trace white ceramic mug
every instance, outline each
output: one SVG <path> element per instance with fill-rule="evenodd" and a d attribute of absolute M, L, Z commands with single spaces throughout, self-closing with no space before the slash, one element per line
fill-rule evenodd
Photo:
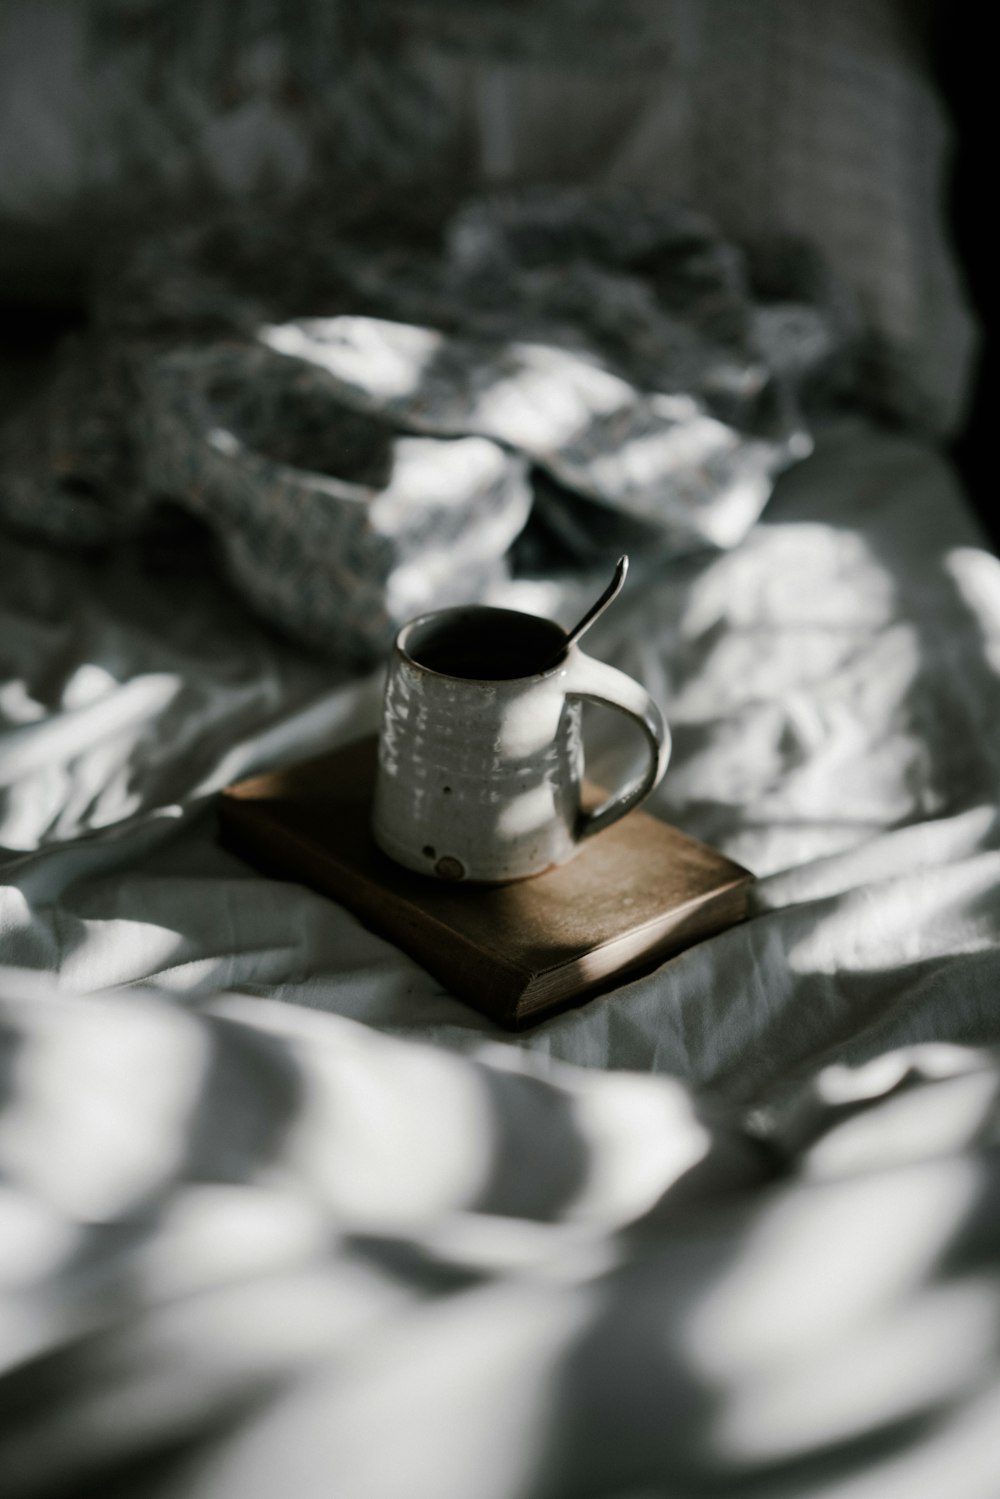
<path fill-rule="evenodd" d="M 537 874 L 572 857 L 581 842 L 620 819 L 649 795 L 664 775 L 670 752 L 670 735 L 660 711 L 645 689 L 625 674 L 584 654 L 576 645 L 565 650 L 566 632 L 553 621 L 504 609 L 468 605 L 421 616 L 401 628 L 390 658 L 381 727 L 373 829 L 380 848 L 402 866 L 447 880 L 503 882 Z M 642 774 L 592 812 L 580 809 L 582 771 L 581 704 L 584 700 L 614 708 L 638 725 L 647 740 L 648 762 Z"/>

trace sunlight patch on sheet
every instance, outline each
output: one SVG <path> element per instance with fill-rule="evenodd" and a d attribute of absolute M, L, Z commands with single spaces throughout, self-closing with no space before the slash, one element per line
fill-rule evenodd
<path fill-rule="evenodd" d="M 586 1326 L 591 1300 L 582 1294 L 545 1287 L 499 1285 L 424 1305 L 397 1325 L 394 1336 L 373 1343 L 346 1382 L 339 1364 L 323 1369 L 249 1426 L 245 1436 L 192 1486 L 189 1499 L 235 1499 L 281 1492 L 312 1499 L 329 1494 L 329 1473 L 336 1473 L 339 1492 L 391 1499 L 505 1499 L 530 1492 L 547 1459 L 547 1445 L 559 1399 L 559 1367 L 565 1353 Z"/>
<path fill-rule="evenodd" d="M 165 1206 L 156 1234 L 137 1252 L 136 1273 L 157 1300 L 189 1295 L 236 1279 L 278 1272 L 328 1255 L 335 1238 L 328 1216 L 316 1205 L 294 1192 L 269 1189 L 254 1183 L 199 1182 L 176 1192 Z"/>
<path fill-rule="evenodd" d="M 407 1049 L 370 1044 L 363 1031 L 341 1030 L 336 1048 L 325 1047 L 322 1053 L 303 1051 L 303 1098 L 284 1153 L 297 1172 L 353 1226 L 379 1228 L 412 1222 L 472 1202 L 492 1167 L 495 1127 L 486 1089 L 458 1058 L 426 1048 Z"/>
<path fill-rule="evenodd" d="M 165 710 L 181 690 L 181 679 L 173 673 L 151 672 L 136 675 L 115 690 L 51 718 L 29 723 L 9 733 L 0 747 L 0 785 L 7 785 L 45 765 L 66 761 L 114 737 L 139 728 Z"/>
<path fill-rule="evenodd" d="M 398 438 L 395 445 L 395 461 L 391 482 L 371 499 L 369 520 L 374 530 L 388 535 L 405 534 L 407 518 L 411 529 L 421 523 L 420 506 L 431 506 L 435 512 L 450 511 L 460 512 L 468 507 L 470 496 L 499 482 L 508 468 L 508 459 L 489 439 L 472 436 L 443 443 L 431 443 L 425 438 Z M 525 498 L 525 519 L 529 501 Z"/>
<path fill-rule="evenodd" d="M 836 1478 L 813 1491 L 815 1499 L 997 1499 L 998 1481 L 997 1433 L 1000 1429 L 1000 1388 L 995 1380 L 985 1381 L 982 1391 L 968 1392 L 948 1410 L 935 1412 L 936 1419 L 900 1450 L 881 1460 L 876 1458 L 861 1471 L 856 1469 L 840 1482 Z"/>
<path fill-rule="evenodd" d="M 881 1101 L 877 1110 L 862 1110 L 834 1123 L 809 1149 L 802 1169 L 811 1177 L 846 1175 L 968 1150 L 997 1114 L 1000 1081 L 994 1071 L 983 1070 L 904 1089 Z"/>
<path fill-rule="evenodd" d="M 954 582 L 966 606 L 974 615 L 980 631 L 983 649 L 993 669 L 1000 675 L 1000 559 L 987 551 L 966 547 L 951 550 L 944 559 L 944 567 Z"/>
<path fill-rule="evenodd" d="M 482 554 L 487 548 L 477 545 L 478 538 L 470 544 L 433 548 L 395 568 L 386 580 L 385 593 L 386 611 L 398 622 L 436 608 L 472 601 L 478 602 L 482 577 Z M 501 578 L 505 573 L 504 564 L 499 563 L 486 570 Z M 462 574 L 462 557 L 467 557 L 469 566 Z"/>
<path fill-rule="evenodd" d="M 83 662 L 75 669 L 67 680 L 62 693 L 62 707 L 69 711 L 85 707 L 106 697 L 118 685 L 115 677 L 105 667 L 93 662 Z"/>
<path fill-rule="evenodd" d="M 915 1287 L 925 1283 L 934 1264 L 977 1199 L 981 1181 L 970 1163 L 951 1160 L 887 1177 L 883 1174 L 813 1187 L 788 1195 L 765 1209 L 744 1240 L 732 1268 L 702 1298 L 690 1316 L 685 1337 L 693 1361 L 711 1381 L 726 1384 L 772 1365 L 808 1356 L 818 1348 L 846 1336 Z"/>
<path fill-rule="evenodd" d="M 257 331 L 258 340 L 278 353 L 305 360 L 329 371 L 338 378 L 362 387 L 373 399 L 389 401 L 414 394 L 422 375 L 442 344 L 444 335 L 428 328 L 358 316 L 343 315 L 278 325 L 262 325 Z"/>
<path fill-rule="evenodd" d="M 62 956 L 60 976 L 64 984 L 86 991 L 98 988 L 107 989 L 160 976 L 174 963 L 185 948 L 185 938 L 172 928 L 152 921 L 110 916 L 102 918 L 79 916 L 73 924 L 72 938 Z"/>
<path fill-rule="evenodd" d="M 500 437 L 516 432 L 525 451 L 539 451 L 569 443 L 597 417 L 606 418 L 630 410 L 636 394 L 626 382 L 573 353 L 546 345 L 512 342 L 505 349 L 505 357 L 512 367 L 510 377 L 494 377 L 486 389 L 474 395 L 467 418 L 473 427 Z"/>
<path fill-rule="evenodd" d="M 824 975 L 831 991 L 845 993 L 841 1002 L 846 1013 L 851 1001 L 843 986 L 851 974 L 894 970 L 942 956 L 940 934 L 949 918 L 951 953 L 983 951 L 995 948 L 997 891 L 1000 884 L 1000 852 L 988 851 L 942 869 L 901 871 L 894 879 L 857 887 L 845 895 L 820 907 L 802 935 L 788 944 L 787 964 L 795 974 Z M 877 894 L 877 919 L 872 907 Z"/>
<path fill-rule="evenodd" d="M 888 1307 L 869 1326 L 851 1326 L 847 1337 L 831 1346 L 803 1348 L 801 1357 L 775 1373 L 765 1369 L 723 1398 L 722 1412 L 714 1424 L 714 1443 L 731 1459 L 741 1463 L 784 1460 L 876 1432 L 886 1424 L 901 1421 L 951 1401 L 982 1382 L 995 1370 L 1000 1341 L 1000 1289 L 993 1281 L 971 1279 L 951 1285 L 926 1288 L 903 1305 Z"/>
<path fill-rule="evenodd" d="M 156 1301 L 153 1287 L 128 1283 L 122 1312 L 132 1309 L 134 1296 L 141 1310 L 134 1320 L 120 1313 L 97 1345 L 100 1368 L 91 1379 L 79 1382 L 73 1401 L 56 1400 L 51 1422 L 27 1422 L 6 1434 L 2 1457 L 15 1471 L 30 1474 L 32 1493 L 53 1490 L 65 1472 L 90 1474 L 94 1457 L 112 1453 L 118 1461 L 135 1456 L 145 1460 L 182 1431 L 211 1430 L 238 1405 L 255 1396 L 275 1395 L 286 1381 L 293 1386 L 335 1350 L 348 1355 L 392 1317 L 404 1315 L 412 1296 L 370 1264 L 344 1257 L 316 1260 L 260 1276 L 236 1274 L 203 1293 Z M 262 1499 L 265 1494 L 305 1495 L 306 1490 L 294 1484 L 262 1486 L 252 1478 L 240 1488 L 241 1499 Z M 185 1499 L 203 1492 L 188 1469 L 180 1483 Z M 103 1494 L 104 1482 L 85 1483 L 86 1493 Z M 320 1493 L 329 1494 L 326 1472 L 319 1474 Z M 265 1400 L 255 1408 L 254 1431 Z"/>
<path fill-rule="evenodd" d="M 287 711 L 275 724 L 268 721 L 245 738 L 236 739 L 192 790 L 192 796 L 204 796 L 259 770 L 308 758 L 377 729 L 381 713 L 383 674 L 381 667 L 376 673 L 334 685 L 293 711 Z"/>
<path fill-rule="evenodd" d="M 705 515 L 704 532 L 713 544 L 724 550 L 736 547 L 745 536 L 764 508 L 772 487 L 772 480 L 768 465 L 762 460 L 755 470 L 732 481 L 719 495 L 712 510 Z"/>
<path fill-rule="evenodd" d="M 208 1063 L 207 1037 L 189 1018 L 131 992 L 125 1000 L 90 1000 L 85 1008 L 72 1001 L 44 1006 L 31 1030 L 29 1043 L 15 1057 L 13 1095 L 0 1118 L 0 1171 L 12 1181 L 23 1184 L 60 1211 L 81 1222 L 103 1222 L 126 1214 L 174 1172 L 183 1151 L 188 1117 L 199 1096 Z M 104 1008 L 108 1024 L 94 1025 L 94 1010 Z"/>
<path fill-rule="evenodd" d="M 46 1282 L 55 1281 L 75 1251 L 80 1237 L 78 1228 L 61 1213 L 9 1182 L 0 1184 L 0 1375 L 16 1368 L 21 1363 L 36 1357 L 59 1339 L 63 1332 L 61 1308 L 43 1294 Z"/>
<path fill-rule="evenodd" d="M 76 1240 L 75 1228 L 65 1217 L 7 1181 L 0 1184 L 0 1295 L 20 1294 L 36 1283 L 42 1282 L 57 1269 Z M 6 1320 L 7 1311 L 5 1307 L 0 1323 Z M 5 1344 L 0 1338 L 0 1357 Z"/>
<path fill-rule="evenodd" d="M 569 1209 L 574 1221 L 591 1221 L 617 1226 L 647 1213 L 671 1186 L 713 1153 L 713 1134 L 700 1117 L 690 1090 L 672 1079 L 610 1074 L 593 1078 L 593 1085 L 581 1091 L 574 1108 L 579 1126 L 588 1144 L 584 1181 Z"/>
<path fill-rule="evenodd" d="M 11 726 L 18 726 L 35 722 L 46 716 L 48 710 L 44 705 L 31 696 L 23 679 L 15 677 L 0 684 L 0 716 L 5 731 Z"/>
<path fill-rule="evenodd" d="M 732 624 L 751 628 L 772 621 L 787 632 L 800 624 L 848 631 L 859 639 L 900 616 L 893 578 L 860 531 L 812 520 L 786 521 L 766 510 L 746 543 L 754 564 L 749 567 L 746 554 L 735 554 L 712 569 L 696 592 L 696 601 L 688 615 L 688 628 L 698 623 L 696 611 L 711 605 L 711 617 L 728 617 Z"/>
<path fill-rule="evenodd" d="M 833 1064 L 823 1069 L 816 1082 L 817 1092 L 824 1102 L 833 1107 L 879 1098 L 887 1094 L 911 1074 L 918 1073 L 922 1079 L 941 1080 L 967 1073 L 989 1062 L 990 1052 L 943 1042 L 928 1042 L 909 1047 L 903 1047 L 875 1058 L 860 1066 Z"/>
<path fill-rule="evenodd" d="M 730 453 L 737 445 L 738 439 L 733 430 L 712 418 L 699 414 L 694 401 L 686 400 L 682 419 L 672 410 L 660 413 L 672 424 L 655 427 L 627 438 L 622 445 L 611 452 L 591 459 L 590 471 L 602 487 L 614 482 L 622 472 L 629 488 L 644 489 L 680 471 L 709 462 L 721 455 Z"/>

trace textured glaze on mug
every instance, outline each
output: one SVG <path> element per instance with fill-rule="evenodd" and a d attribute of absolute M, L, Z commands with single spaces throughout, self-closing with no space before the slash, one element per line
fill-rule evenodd
<path fill-rule="evenodd" d="M 665 769 L 670 740 L 659 712 L 638 683 L 572 648 L 548 670 L 531 671 L 532 662 L 549 660 L 566 634 L 556 623 L 504 610 L 468 606 L 421 617 L 401 629 L 389 663 L 380 739 L 374 814 L 375 841 L 397 863 L 445 880 L 503 882 L 536 874 L 573 856 L 582 838 L 615 820 L 652 790 Z M 648 774 L 593 815 L 579 811 L 582 773 L 581 702 L 585 697 L 620 709 L 641 724 L 652 747 Z M 469 640 L 468 664 L 488 667 L 480 677 L 436 668 L 461 661 Z"/>

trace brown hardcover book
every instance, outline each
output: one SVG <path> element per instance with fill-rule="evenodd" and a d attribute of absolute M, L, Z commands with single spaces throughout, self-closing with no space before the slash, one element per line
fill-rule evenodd
<path fill-rule="evenodd" d="M 224 844 L 267 872 L 296 879 L 334 898 L 408 953 L 464 1001 L 508 1028 L 518 1029 L 642 971 L 744 918 L 751 874 L 716 851 L 645 813 L 635 812 L 584 844 L 573 861 L 533 878 L 502 886 L 451 885 L 398 867 L 377 848 L 369 829 L 377 742 L 371 737 L 291 768 L 244 781 L 226 789 L 220 800 L 220 832 Z"/>

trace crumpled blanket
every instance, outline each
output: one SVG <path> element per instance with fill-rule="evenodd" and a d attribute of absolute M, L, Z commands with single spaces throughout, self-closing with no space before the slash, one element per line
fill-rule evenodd
<path fill-rule="evenodd" d="M 509 553 L 533 512 L 561 565 L 626 547 L 655 558 L 739 543 L 767 504 L 775 475 L 811 449 L 803 405 L 845 384 L 858 331 L 825 280 L 791 273 L 782 293 L 772 264 L 767 303 L 757 296 L 748 259 L 696 214 L 621 191 L 593 195 L 569 190 L 474 202 L 456 211 L 436 244 L 317 242 L 326 224 L 271 237 L 255 257 L 242 244 L 212 263 L 213 231 L 138 247 L 129 270 L 110 278 L 95 302 L 95 333 L 68 346 L 50 385 L 0 433 L 0 516 L 59 540 L 100 546 L 147 527 L 166 503 L 196 517 L 216 543 L 230 577 L 259 612 L 292 635 L 355 667 L 372 664 L 400 622 L 426 608 L 490 595 L 509 578 Z M 286 262 L 310 266 L 311 278 L 295 278 Z"/>
<path fill-rule="evenodd" d="M 0 1468 L 5 1498 L 218 1499 L 559 1499 L 563 1496 L 763 1495 L 770 1499 L 979 1499 L 1000 1488 L 1000 1216 L 997 1195 L 1000 1053 L 920 1046 L 857 1069 L 828 1068 L 757 1126 L 672 1079 L 536 1066 L 507 1048 L 486 1046 L 465 1059 L 293 1006 L 230 994 L 187 999 L 144 991 L 83 997 L 6 970 L 0 977 Z"/>

